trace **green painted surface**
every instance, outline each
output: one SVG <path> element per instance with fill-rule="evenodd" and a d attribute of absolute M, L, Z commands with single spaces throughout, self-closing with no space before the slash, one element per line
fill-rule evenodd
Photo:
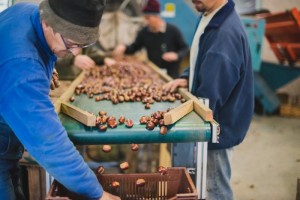
<path fill-rule="evenodd" d="M 181 104 L 179 101 L 173 103 L 167 102 L 156 102 L 152 104 L 151 109 L 145 109 L 143 104 L 140 102 L 131 102 L 121 103 L 114 105 L 109 101 L 103 101 L 97 102 L 88 98 L 84 95 L 76 96 L 76 100 L 72 104 L 82 109 L 97 115 L 99 111 L 106 111 L 108 116 L 112 115 L 118 119 L 122 114 L 125 118 L 129 118 L 133 120 L 134 124 L 133 128 L 128 128 L 123 125 L 118 125 L 118 127 L 114 129 L 109 128 L 104 132 L 99 131 L 96 127 L 88 127 L 73 119 L 66 115 L 61 113 L 60 116 L 61 121 L 68 133 L 71 140 L 76 144 L 108 144 L 153 143 L 162 143 L 206 141 L 210 141 L 211 137 L 210 123 L 204 122 L 194 111 L 190 113 L 171 126 L 168 126 L 168 133 L 164 135 L 159 134 L 159 127 L 155 127 L 154 130 L 150 131 L 145 128 L 145 125 L 141 125 L 139 122 L 140 117 L 144 115 L 149 115 L 157 111 L 164 111 L 170 108 L 174 108 Z"/>

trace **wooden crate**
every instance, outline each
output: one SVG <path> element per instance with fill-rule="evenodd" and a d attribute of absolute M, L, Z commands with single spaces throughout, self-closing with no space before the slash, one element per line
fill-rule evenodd
<path fill-rule="evenodd" d="M 26 168 L 27 174 L 27 180 L 28 194 L 29 200 L 40 200 L 45 199 L 46 195 L 46 174 L 44 169 L 37 164 L 33 163 L 25 162 L 20 162 L 20 166 L 22 166 Z"/>
<path fill-rule="evenodd" d="M 279 98 L 281 103 L 280 108 L 280 114 L 284 116 L 295 117 L 300 117 L 300 78 L 296 78 L 282 87 L 277 90 L 277 94 Z"/>
<path fill-rule="evenodd" d="M 286 104 L 282 105 L 280 107 L 280 113 L 282 116 L 293 117 L 300 117 L 300 106 L 294 106 Z"/>

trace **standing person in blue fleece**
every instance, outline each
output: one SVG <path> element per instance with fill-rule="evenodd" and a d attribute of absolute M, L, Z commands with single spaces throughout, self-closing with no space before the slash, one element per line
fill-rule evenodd
<path fill-rule="evenodd" d="M 233 200 L 233 193 L 230 185 L 231 171 L 231 167 L 230 163 L 232 155 L 233 147 L 241 143 L 245 136 L 250 124 L 252 118 L 254 107 L 253 75 L 251 61 L 250 49 L 245 32 L 239 17 L 234 8 L 234 2 L 230 0 L 193 0 L 196 9 L 202 13 L 192 44 L 190 58 L 190 67 L 186 69 L 180 78 L 167 83 L 163 88 L 167 91 L 173 91 L 179 87 L 188 87 L 190 92 L 195 96 L 209 99 L 209 106 L 212 110 L 214 114 L 214 119 L 220 124 L 221 130 L 219 143 L 208 143 L 207 185 L 207 200 Z"/>
<path fill-rule="evenodd" d="M 25 147 L 41 166 L 45 168 L 51 175 L 70 190 L 86 197 L 86 199 L 116 200 L 120 198 L 104 192 L 95 175 L 87 165 L 70 140 L 56 113 L 49 97 L 49 92 L 54 63 L 58 57 L 62 57 L 69 54 L 77 55 L 80 50 L 96 42 L 99 36 L 99 25 L 105 5 L 105 0 L 44 0 L 39 6 L 31 3 L 19 3 L 7 9 L 0 13 L 0 119 L 0 198 L 7 200 L 20 200 L 25 199 L 20 188 L 20 174 L 18 162 L 21 157 Z"/>

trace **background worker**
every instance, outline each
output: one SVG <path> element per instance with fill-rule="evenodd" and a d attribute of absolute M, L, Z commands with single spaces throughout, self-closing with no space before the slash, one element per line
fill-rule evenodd
<path fill-rule="evenodd" d="M 70 54 L 77 55 L 81 49 L 94 43 L 99 38 L 99 25 L 105 4 L 103 0 L 45 0 L 38 6 L 34 4 L 26 3 L 17 4 L 0 13 L 0 92 L 0 189 L 1 199 L 10 200 L 22 200 L 24 197 L 20 188 L 19 169 L 18 161 L 22 156 L 24 146 L 38 163 L 43 167 L 57 180 L 70 190 L 82 195 L 87 199 L 115 200 L 119 198 L 104 192 L 95 175 L 87 165 L 70 140 L 57 115 L 49 97 L 50 83 L 55 62 L 57 58 Z"/>
<path fill-rule="evenodd" d="M 114 59 L 106 56 L 100 51 L 99 42 L 98 40 L 95 44 L 82 50 L 81 53 L 75 56 L 74 55 L 70 55 L 62 58 L 58 58 L 55 64 L 55 68 L 57 71 L 61 80 L 68 79 L 73 79 L 79 74 L 81 70 L 88 70 L 96 66 L 97 64 L 97 66 L 105 64 L 105 65 L 110 66 L 114 65 L 116 62 Z"/>
<path fill-rule="evenodd" d="M 202 13 L 192 44 L 190 56 L 190 65 L 179 78 L 168 83 L 163 87 L 167 91 L 173 91 L 180 87 L 188 87 L 189 91 L 195 96 L 209 99 L 209 107 L 213 110 L 214 118 L 220 125 L 221 131 L 219 143 L 208 143 L 207 178 L 207 200 L 233 200 L 233 193 L 230 186 L 231 170 L 231 160 L 233 147 L 241 143 L 246 135 L 253 114 L 254 104 L 253 77 L 250 50 L 246 35 L 239 17 L 234 8 L 234 2 L 225 0 L 193 0 L 196 9 Z"/>
<path fill-rule="evenodd" d="M 116 58 L 122 57 L 125 54 L 132 54 L 143 48 L 146 48 L 148 59 L 159 67 L 167 70 L 167 72 L 172 78 L 177 78 L 179 74 L 179 69 L 181 60 L 186 56 L 189 51 L 189 49 L 182 36 L 181 32 L 175 26 L 165 22 L 160 16 L 160 3 L 156 0 L 149 0 L 143 9 L 144 16 L 146 23 L 146 27 L 140 30 L 134 42 L 127 46 L 123 44 L 120 44 L 115 48 L 113 53 Z"/>

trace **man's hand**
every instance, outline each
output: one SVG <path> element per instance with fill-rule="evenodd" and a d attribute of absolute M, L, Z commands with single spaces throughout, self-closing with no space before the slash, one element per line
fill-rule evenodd
<path fill-rule="evenodd" d="M 91 69 L 91 68 L 95 67 L 95 63 L 89 56 L 80 54 L 76 56 L 75 55 L 74 64 L 75 66 L 83 70 L 87 69 Z"/>
<path fill-rule="evenodd" d="M 104 60 L 104 64 L 108 66 L 109 67 L 110 67 L 116 64 L 116 60 L 115 60 L 111 58 L 106 57 Z"/>
<path fill-rule="evenodd" d="M 178 60 L 178 54 L 174 52 L 167 52 L 163 54 L 162 57 L 163 60 L 169 62 L 173 62 Z"/>
<path fill-rule="evenodd" d="M 117 45 L 113 52 L 113 57 L 116 59 L 121 59 L 123 57 L 126 50 L 126 46 L 122 44 L 118 44 L 120 45 Z"/>
<path fill-rule="evenodd" d="M 104 191 L 102 197 L 98 200 L 121 200 L 120 197 L 118 197 L 109 193 L 108 193 Z"/>
<path fill-rule="evenodd" d="M 163 90 L 167 92 L 175 92 L 177 88 L 183 87 L 181 88 L 187 88 L 188 86 L 188 81 L 187 79 L 179 78 L 180 79 L 175 79 L 169 82 L 163 86 Z"/>
<path fill-rule="evenodd" d="M 54 69 L 52 75 L 52 79 L 50 83 L 50 87 L 53 91 L 56 87 L 57 89 L 60 85 L 58 73 L 56 70 L 57 69 Z"/>

